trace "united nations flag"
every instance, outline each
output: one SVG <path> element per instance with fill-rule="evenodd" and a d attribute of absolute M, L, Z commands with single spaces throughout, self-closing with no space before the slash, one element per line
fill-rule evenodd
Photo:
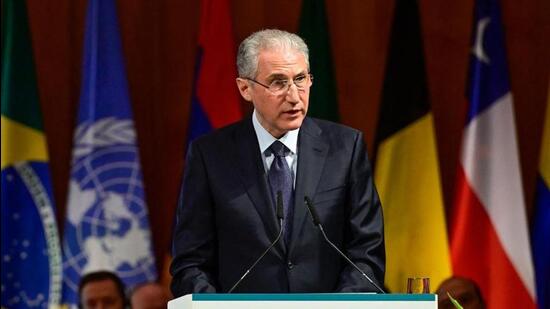
<path fill-rule="evenodd" d="M 1 108 L 1 262 L 1 308 L 50 308 L 59 304 L 61 295 L 62 271 L 61 254 L 50 180 L 46 141 L 41 116 L 25 1 L 7 0 L 2 2 L 2 65 Z"/>
<path fill-rule="evenodd" d="M 83 72 L 78 121 L 74 136 L 67 214 L 64 232 L 63 251 L 63 303 L 76 304 L 78 300 L 78 284 L 82 275 L 99 270 L 107 270 L 117 273 L 128 287 L 147 281 L 154 281 L 157 276 L 152 248 L 146 203 L 135 130 L 133 123 L 115 4 L 112 0 L 88 1 L 84 47 Z"/>

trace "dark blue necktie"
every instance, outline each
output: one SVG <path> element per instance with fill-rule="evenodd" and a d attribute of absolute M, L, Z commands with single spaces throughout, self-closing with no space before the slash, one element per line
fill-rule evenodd
<path fill-rule="evenodd" d="M 272 196 L 275 205 L 276 202 L 276 195 L 278 191 L 281 191 L 283 200 L 284 220 L 283 233 L 286 245 L 288 246 L 292 230 L 293 207 L 294 203 L 293 176 L 285 158 L 286 155 L 290 154 L 290 150 L 285 145 L 279 141 L 275 141 L 269 148 L 269 151 L 275 156 L 268 173 L 268 177 L 271 188 Z"/>

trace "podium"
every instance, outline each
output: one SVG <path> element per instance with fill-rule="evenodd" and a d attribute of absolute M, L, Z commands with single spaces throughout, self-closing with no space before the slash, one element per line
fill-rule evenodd
<path fill-rule="evenodd" d="M 433 294 L 382 294 L 360 293 L 349 293 L 297 294 L 293 293 L 291 294 L 190 294 L 175 299 L 168 302 L 168 309 L 235 309 L 239 308 L 280 309 L 284 308 L 297 309 L 329 309 L 341 308 L 350 309 L 356 309 L 356 308 L 367 309 L 437 309 L 437 295 Z"/>

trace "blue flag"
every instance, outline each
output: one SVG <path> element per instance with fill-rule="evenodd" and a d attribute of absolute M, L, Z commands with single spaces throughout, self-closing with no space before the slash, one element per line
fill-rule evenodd
<path fill-rule="evenodd" d="M 66 223 L 64 232 L 63 255 L 63 270 L 64 274 L 63 299 L 64 303 L 75 304 L 78 300 L 78 283 L 83 274 L 99 270 L 109 270 L 117 273 L 128 287 L 147 281 L 155 280 L 157 276 L 152 246 L 139 157 L 123 57 L 115 4 L 112 0 L 89 1 L 86 20 L 82 83 L 77 127 L 75 131 Z"/>
<path fill-rule="evenodd" d="M 46 308 L 59 304 L 61 295 L 62 269 L 61 253 L 51 186 L 46 139 L 42 121 L 25 1 L 13 0 L 2 1 L 2 75 L 1 98 L 1 252 L 1 307 L 11 309 Z"/>

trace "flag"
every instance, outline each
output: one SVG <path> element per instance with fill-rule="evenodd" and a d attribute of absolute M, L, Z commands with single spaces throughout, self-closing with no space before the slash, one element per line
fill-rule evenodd
<path fill-rule="evenodd" d="M 187 145 L 199 136 L 242 119 L 242 112 L 240 106 L 240 97 L 235 80 L 237 76 L 235 45 L 233 35 L 229 0 L 201 0 L 201 16 L 195 67 L 195 72 L 190 114 Z M 171 280 L 169 268 L 172 258 L 170 251 L 165 258 L 162 281 L 164 285 L 168 285 Z"/>
<path fill-rule="evenodd" d="M 462 146 L 457 175 L 457 184 L 455 202 L 453 206 L 451 224 L 451 255 L 454 274 L 473 279 L 479 286 L 488 308 L 535 308 L 534 278 L 528 232 L 524 198 L 521 179 L 512 96 L 508 79 L 504 39 L 500 11 L 497 0 L 479 0 L 475 2 L 470 61 L 469 83 L 467 93 L 470 106 L 468 112 L 462 140 Z"/>
<path fill-rule="evenodd" d="M 450 262 L 444 210 L 440 182 L 436 139 L 427 86 L 418 9 L 416 1 L 398 0 L 396 4 L 392 29 L 376 138 L 377 150 L 375 170 L 375 179 L 383 207 L 386 243 L 386 286 L 393 292 L 405 292 L 407 277 L 430 277 L 432 286 L 436 287 L 451 274 Z"/>
<path fill-rule="evenodd" d="M 1 308 L 17 309 L 54 307 L 60 303 L 62 275 L 61 251 L 55 213 L 49 169 L 47 145 L 42 119 L 25 1 L 7 0 L 2 2 L 2 69 L 1 104 L 1 270 Z"/>
<path fill-rule="evenodd" d="M 139 156 L 123 57 L 115 4 L 113 0 L 96 0 L 88 2 L 83 59 L 83 73 L 77 122 L 74 136 L 67 211 L 63 245 L 63 302 L 76 305 L 78 298 L 78 284 L 82 275 L 96 270 L 109 270 L 117 273 L 128 288 L 142 282 L 155 280 L 157 276 L 152 248 Z"/>
<path fill-rule="evenodd" d="M 541 146 L 541 153 L 536 191 L 536 200 L 533 229 L 532 232 L 533 258 L 534 262 L 537 294 L 538 309 L 545 309 L 550 308 L 550 246 L 547 244 L 550 239 L 550 86 L 549 88 L 548 100 L 546 110 L 546 116 Z"/>
<path fill-rule="evenodd" d="M 189 133 L 189 142 L 201 135 L 239 120 L 242 116 L 239 95 L 235 80 L 237 76 L 235 61 L 236 57 L 229 4 L 228 0 L 201 0 L 201 14 L 197 53 L 196 55 L 194 83 L 191 106 Z"/>
<path fill-rule="evenodd" d="M 315 80 L 310 93 L 310 104 L 308 110 L 308 115 L 310 116 L 338 122 L 339 118 L 337 99 L 337 93 L 332 62 L 331 47 L 325 4 L 325 0 L 303 0 L 299 25 L 299 34 L 304 40 L 308 46 L 309 50 L 310 71 L 314 74 Z"/>

